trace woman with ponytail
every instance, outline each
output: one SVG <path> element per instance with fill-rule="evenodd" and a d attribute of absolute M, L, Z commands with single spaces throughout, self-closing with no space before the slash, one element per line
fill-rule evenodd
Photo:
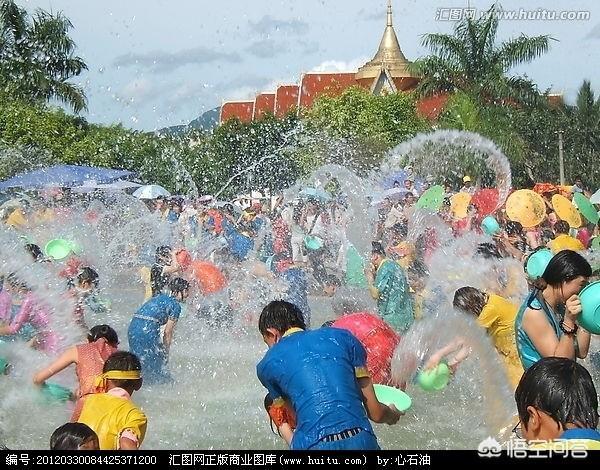
<path fill-rule="evenodd" d="M 577 320 L 581 310 L 581 304 L 578 295 L 587 283 L 592 271 L 590 264 L 576 251 L 564 250 L 555 255 L 550 261 L 541 277 L 535 281 L 534 286 L 526 300 L 521 306 L 515 320 L 516 339 L 519 356 L 525 370 L 544 357 L 562 357 L 570 359 L 585 358 L 589 350 L 590 334 L 578 325 Z"/>
<path fill-rule="evenodd" d="M 76 370 L 79 386 L 75 394 L 78 402 L 75 408 L 74 416 L 78 415 L 81 403 L 80 399 L 86 395 L 96 392 L 95 380 L 98 375 L 102 374 L 105 361 L 116 351 L 119 342 L 117 334 L 114 329 L 107 325 L 97 325 L 90 329 L 87 337 L 88 343 L 75 345 L 68 349 L 47 367 L 36 373 L 33 379 L 34 384 L 41 385 L 47 380 L 72 364 L 76 364 Z"/>

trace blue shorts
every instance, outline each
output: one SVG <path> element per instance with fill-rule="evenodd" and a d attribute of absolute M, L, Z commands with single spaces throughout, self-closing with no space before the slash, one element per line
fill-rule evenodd
<path fill-rule="evenodd" d="M 340 440 L 327 442 L 321 441 L 307 449 L 310 450 L 380 450 L 376 436 L 368 431 L 364 430 L 354 436 Z"/>

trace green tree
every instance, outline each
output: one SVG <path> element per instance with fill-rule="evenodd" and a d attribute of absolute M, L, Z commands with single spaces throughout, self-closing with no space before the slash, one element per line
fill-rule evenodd
<path fill-rule="evenodd" d="M 63 161 L 65 150 L 75 142 L 84 137 L 88 124 L 84 119 L 73 117 L 60 110 L 50 110 L 44 106 L 32 104 L 16 100 L 9 101 L 5 99 L 0 99 L 0 140 L 6 144 L 21 147 L 37 147 L 50 153 L 55 159 Z"/>
<path fill-rule="evenodd" d="M 296 148 L 298 136 L 298 117 L 291 114 L 282 119 L 269 115 L 250 123 L 242 123 L 234 118 L 217 128 L 210 138 L 207 158 L 203 160 L 203 172 L 213 175 L 211 186 L 226 195 L 230 195 L 268 188 L 272 191 L 279 191 L 291 185 L 299 176 L 301 170 L 292 155 Z"/>
<path fill-rule="evenodd" d="M 12 0 L 0 0 L 0 79 L 3 83 L 4 92 L 11 97 L 43 102 L 56 98 L 77 113 L 87 108 L 87 101 L 82 88 L 67 80 L 78 75 L 88 67 L 81 58 L 75 55 L 76 44 L 68 34 L 73 25 L 62 13 L 53 14 L 39 9 L 31 17 Z"/>
<path fill-rule="evenodd" d="M 589 81 L 585 80 L 579 89 L 575 106 L 568 107 L 566 111 L 569 119 L 569 128 L 565 130 L 566 143 L 572 154 L 567 166 L 571 169 L 571 178 L 581 176 L 586 182 L 594 186 L 600 179 L 600 167 L 598 163 L 600 159 L 600 97 L 596 98 Z"/>
<path fill-rule="evenodd" d="M 510 69 L 523 63 L 529 62 L 548 51 L 551 38 L 546 35 L 531 37 L 523 35 L 497 45 L 498 9 L 495 4 L 485 15 L 477 19 L 465 19 L 457 23 L 452 34 L 433 33 L 425 35 L 422 43 L 431 50 L 432 54 L 416 61 L 411 65 L 412 71 L 423 77 L 416 90 L 419 96 L 427 96 L 439 93 L 462 91 L 478 98 L 485 102 L 498 104 L 513 103 L 536 104 L 539 100 L 539 93 L 535 84 L 525 77 L 507 75 Z"/>
<path fill-rule="evenodd" d="M 304 149 L 300 159 L 305 163 L 324 163 L 328 161 L 350 165 L 356 170 L 365 170 L 378 163 L 382 155 L 392 147 L 418 133 L 430 129 L 428 123 L 417 114 L 414 95 L 407 93 L 397 93 L 374 95 L 361 87 L 350 87 L 338 96 L 323 95 L 316 100 L 312 108 L 307 111 L 303 119 L 306 125 L 306 130 L 309 134 L 318 135 L 324 132 L 327 136 L 316 139 L 311 149 Z M 335 139 L 336 143 L 343 146 L 345 154 L 350 154 L 350 161 L 340 160 L 335 147 L 331 145 L 331 136 Z M 334 158 L 328 158 L 330 154 Z"/>
<path fill-rule="evenodd" d="M 450 97 L 438 121 L 439 127 L 473 132 L 477 133 L 493 141 L 503 152 L 509 160 L 515 181 L 519 184 L 524 184 L 528 179 L 525 169 L 527 151 L 528 145 L 526 141 L 520 134 L 514 123 L 517 114 L 523 112 L 517 108 L 501 106 L 492 104 L 482 105 L 479 101 L 464 93 L 458 92 Z"/>

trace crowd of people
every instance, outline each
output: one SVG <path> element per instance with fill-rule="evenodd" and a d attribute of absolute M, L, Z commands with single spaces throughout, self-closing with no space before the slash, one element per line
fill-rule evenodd
<path fill-rule="evenodd" d="M 351 211 L 348 197 L 333 176 L 326 184 L 292 200 L 255 201 L 247 207 L 217 201 L 209 196 L 194 199 L 157 197 L 144 203 L 156 221 L 169 225 L 171 244 L 155 243 L 153 261 L 139 269 L 145 300 L 131 315 L 127 332 L 128 350 L 122 350 L 119 335 L 109 324 L 88 325 L 89 310 L 101 316 L 106 306 L 96 298 L 100 282 L 96 267 L 74 249 L 62 259 L 51 256 L 30 240 L 22 246 L 30 260 L 65 281 L 62 295 L 72 308 L 72 321 L 81 333 L 81 343 L 67 345 L 52 320 L 55 312 L 17 272 L 2 272 L 0 299 L 0 337 L 4 348 L 21 341 L 48 355 L 48 362 L 32 378 L 34 385 L 43 388 L 49 379 L 73 364 L 79 385 L 70 398 L 75 402 L 71 422 L 58 428 L 51 438 L 52 449 L 138 449 L 143 442 L 148 420 L 131 396 L 145 383 L 168 384 L 174 381 L 168 360 L 182 306 L 189 297 L 200 296 L 205 300 L 195 313 L 198 320 L 221 327 L 251 318 L 269 349 L 257 367 L 258 378 L 266 389 L 265 408 L 278 433 L 292 449 L 379 449 L 371 422 L 395 425 L 404 413 L 378 400 L 374 383 L 405 389 L 412 378 L 393 371 L 392 354 L 404 335 L 433 309 L 453 308 L 476 321 L 490 336 L 514 393 L 523 436 L 528 440 L 574 439 L 591 448 L 600 448 L 596 391 L 589 373 L 576 361 L 589 355 L 591 336 L 579 323 L 582 308 L 578 293 L 599 274 L 589 261 L 600 225 L 584 219 L 578 228 L 559 218 L 552 203 L 552 196 L 562 191 L 567 197 L 586 192 L 580 180 L 570 189 L 543 187 L 545 213 L 537 224 L 525 227 L 499 204 L 486 212 L 470 201 L 481 189 L 466 175 L 458 192 L 466 201 L 466 211 L 457 210 L 451 184 L 443 183 L 442 199 L 434 212 L 439 224 L 415 228 L 421 196 L 437 182 L 429 175 L 417 187 L 411 173 L 402 181 L 395 181 L 383 200 L 371 203 L 376 215 L 371 233 L 363 234 L 370 244 L 369 257 L 351 242 L 347 232 L 359 216 Z M 434 256 L 453 240 L 476 234 L 478 242 L 463 256 L 490 268 L 490 275 L 480 287 L 461 285 L 445 307 L 431 280 Z M 4 217 L 4 230 L 26 236 L 46 220 L 71 217 L 77 209 L 64 193 L 47 203 L 21 204 Z M 455 337 L 429 353 L 425 359 L 410 370 L 410 375 L 446 363 L 454 375 L 472 352 L 467 338 Z M 267 283 L 281 283 L 285 288 L 266 303 L 259 316 L 244 310 L 244 301 L 233 280 L 246 275 Z M 314 324 L 310 299 L 322 296 L 335 298 L 335 318 L 322 325 Z M 491 272 L 492 263 L 508 259 L 525 267 L 519 271 Z M 541 270 L 535 275 L 527 264 L 543 250 L 552 252 Z M 483 217 L 493 217 L 499 228 L 489 234 L 482 227 Z M 369 322 L 371 339 L 358 333 L 363 322 Z M 82 204 L 88 223 L 94 224 L 93 210 Z M 356 323 L 339 320 L 355 315 Z M 10 364 L 4 364 L 5 374 L 10 374 Z"/>

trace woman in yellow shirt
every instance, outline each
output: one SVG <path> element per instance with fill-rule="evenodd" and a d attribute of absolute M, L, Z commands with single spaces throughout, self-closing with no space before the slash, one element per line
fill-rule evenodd
<path fill-rule="evenodd" d="M 523 373 L 523 368 L 516 348 L 514 324 L 518 310 L 518 306 L 495 294 L 488 294 L 473 287 L 462 287 L 455 292 L 453 304 L 456 309 L 473 314 L 477 317 L 478 324 L 486 329 L 488 334 L 492 339 L 496 349 L 502 357 L 509 380 L 515 389 Z"/>

